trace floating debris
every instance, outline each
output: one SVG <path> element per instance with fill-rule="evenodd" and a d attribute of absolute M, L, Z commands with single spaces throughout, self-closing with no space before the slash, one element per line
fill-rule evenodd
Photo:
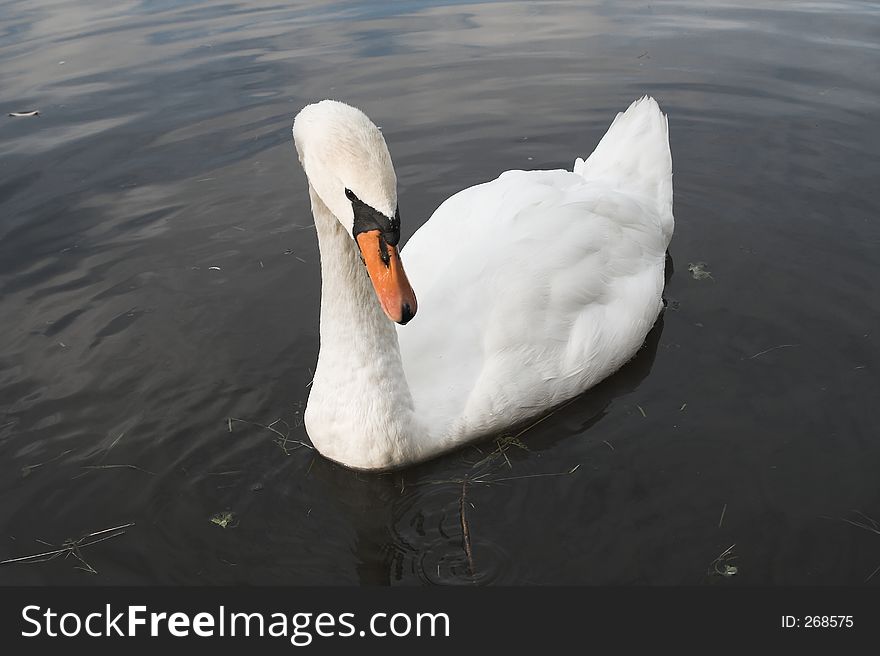
<path fill-rule="evenodd" d="M 498 478 L 483 481 L 476 478 L 471 479 L 471 481 L 488 484 L 509 481 L 525 479 L 547 477 L 565 476 L 570 475 L 577 471 L 581 465 L 577 463 L 574 467 L 567 471 L 546 473 L 540 473 L 518 476 Z"/>
<path fill-rule="evenodd" d="M 689 263 L 688 270 L 692 275 L 695 280 L 714 279 L 712 276 L 710 271 L 705 267 L 709 266 L 704 262 L 698 262 L 696 263 Z"/>
<path fill-rule="evenodd" d="M 156 475 L 156 473 L 142 468 L 132 464 L 124 464 L 107 464 L 83 466 L 82 469 L 87 470 L 98 470 L 121 469 L 129 469 L 142 472 L 154 476 Z"/>
<path fill-rule="evenodd" d="M 840 519 L 849 524 L 880 536 L 880 523 L 858 510 L 854 509 L 849 511 L 859 517 L 855 519 L 850 519 L 842 517 Z M 875 570 L 864 579 L 863 584 L 869 581 L 880 572 L 880 565 Z"/>
<path fill-rule="evenodd" d="M 72 448 L 64 451 L 58 455 L 46 461 L 30 465 L 23 466 L 21 469 L 21 474 L 22 478 L 27 477 L 34 470 L 45 465 L 56 461 L 73 451 Z"/>
<path fill-rule="evenodd" d="M 845 518 L 840 518 L 845 522 L 849 524 L 863 529 L 878 535 L 880 535 L 880 523 L 879 523 L 862 512 L 854 509 L 851 512 L 859 516 L 860 520 L 853 520 Z"/>
<path fill-rule="evenodd" d="M 34 117 L 39 116 L 39 110 L 30 110 L 32 111 L 15 112 L 11 112 L 7 115 L 10 117 Z"/>
<path fill-rule="evenodd" d="M 467 560 L 467 573 L 469 577 L 474 577 L 476 573 L 473 556 L 471 543 L 470 530 L 465 511 L 466 493 L 466 488 L 467 480 L 463 480 L 461 487 L 461 494 L 459 502 L 459 507 L 460 521 L 462 533 L 462 544 Z"/>
<path fill-rule="evenodd" d="M 232 422 L 238 422 L 254 426 L 268 430 L 278 436 L 273 441 L 286 455 L 290 455 L 291 451 L 304 447 L 311 449 L 315 449 L 311 445 L 299 440 L 291 439 L 291 434 L 292 428 L 287 422 L 280 418 L 267 425 L 237 418 L 227 417 L 229 432 L 232 432 Z M 285 433 L 274 427 L 279 423 L 283 424 L 285 428 Z M 300 423 L 295 427 L 300 427 Z M 296 445 L 291 447 L 290 445 Z"/>
<path fill-rule="evenodd" d="M 235 514 L 229 511 L 225 511 L 217 514 L 210 518 L 211 522 L 225 529 L 226 528 L 234 527 L 236 525 L 235 520 Z"/>
<path fill-rule="evenodd" d="M 746 359 L 754 359 L 760 356 L 770 352 L 778 349 L 796 347 L 800 344 L 783 344 L 781 345 L 775 346 L 762 351 L 751 356 Z"/>
<path fill-rule="evenodd" d="M 207 268 L 209 269 L 207 270 L 212 270 L 221 271 L 221 268 L 217 266 L 212 266 Z"/>
<path fill-rule="evenodd" d="M 126 529 L 136 525 L 133 522 L 113 527 L 87 534 L 77 539 L 68 539 L 59 547 L 53 550 L 0 561 L 0 565 L 20 563 L 25 564 L 46 562 L 61 556 L 67 557 L 72 556 L 82 565 L 75 568 L 94 574 L 98 573 L 82 556 L 81 549 L 126 534 Z M 50 543 L 41 540 L 37 541 L 48 546 L 56 546 Z"/>
<path fill-rule="evenodd" d="M 715 575 L 729 577 L 736 575 L 739 572 L 737 567 L 729 564 L 729 562 L 734 560 L 738 557 L 733 555 L 732 551 L 736 544 L 733 544 L 718 556 L 711 564 L 708 570 L 709 575 Z"/>
<path fill-rule="evenodd" d="M 490 460 L 499 455 L 503 457 L 508 467 L 512 470 L 512 464 L 506 452 L 510 447 L 516 447 L 525 451 L 529 450 L 525 444 L 521 441 L 518 436 L 505 436 L 495 440 L 496 448 L 492 453 L 485 457 L 474 465 L 474 468 Z"/>

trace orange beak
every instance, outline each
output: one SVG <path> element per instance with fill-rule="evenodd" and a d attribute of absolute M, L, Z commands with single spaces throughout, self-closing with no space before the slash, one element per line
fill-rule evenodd
<path fill-rule="evenodd" d="M 358 233 L 356 238 L 370 278 L 382 308 L 389 319 L 400 324 L 405 324 L 415 315 L 417 308 L 416 298 L 404 271 L 397 247 L 387 243 L 378 229 Z"/>

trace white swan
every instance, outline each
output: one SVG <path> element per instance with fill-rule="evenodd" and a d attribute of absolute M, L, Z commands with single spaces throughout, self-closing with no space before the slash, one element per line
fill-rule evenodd
<path fill-rule="evenodd" d="M 419 462 L 542 413 L 592 387 L 627 362 L 640 347 L 662 309 L 665 255 L 673 230 L 671 158 L 666 117 L 652 98 L 644 97 L 618 115 L 590 158 L 576 161 L 572 170 L 508 171 L 495 180 L 463 190 L 445 201 L 402 249 L 412 286 L 407 280 L 396 245 L 399 235 L 395 171 L 382 133 L 360 110 L 330 99 L 307 106 L 296 116 L 292 135 L 307 178 L 321 256 L 322 289 L 319 356 L 305 414 L 305 427 L 315 447 L 328 458 L 355 469 L 388 469 Z M 401 327 L 417 312 L 413 288 L 418 291 L 420 314 L 411 324 Z"/>

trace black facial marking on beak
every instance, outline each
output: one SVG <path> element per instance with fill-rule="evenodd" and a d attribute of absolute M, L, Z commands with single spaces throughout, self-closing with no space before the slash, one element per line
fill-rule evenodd
<path fill-rule="evenodd" d="M 390 257 L 384 236 L 380 236 L 379 241 L 379 255 L 381 260 L 387 269 L 390 265 Z"/>
<path fill-rule="evenodd" d="M 359 199 L 350 189 L 346 188 L 345 194 L 352 204 L 354 216 L 352 235 L 355 239 L 359 233 L 377 230 L 381 233 L 383 241 L 393 248 L 398 244 L 400 236 L 400 221 L 399 208 L 396 208 L 394 217 L 388 217 Z M 387 267 L 386 255 L 383 250 L 382 259 Z"/>
<path fill-rule="evenodd" d="M 410 321 L 414 317 L 414 313 L 412 309 L 408 303 L 404 303 L 402 307 L 402 311 L 401 320 L 397 323 L 404 325 Z"/>

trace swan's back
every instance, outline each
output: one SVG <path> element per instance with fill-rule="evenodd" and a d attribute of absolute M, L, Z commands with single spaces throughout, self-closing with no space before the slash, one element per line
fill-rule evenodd
<path fill-rule="evenodd" d="M 466 189 L 444 202 L 401 252 L 421 309 L 415 321 L 398 330 L 404 367 L 417 410 L 435 437 L 453 442 L 495 432 L 548 409 L 590 388 L 628 361 L 640 347 L 662 308 L 665 254 L 673 229 L 671 171 L 666 120 L 653 98 L 637 101 L 616 119 L 590 159 L 577 161 L 573 171 L 506 171 L 496 180 Z"/>

